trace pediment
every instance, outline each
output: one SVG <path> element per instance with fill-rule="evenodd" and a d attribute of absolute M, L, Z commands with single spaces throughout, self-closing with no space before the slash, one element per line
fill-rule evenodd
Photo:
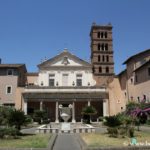
<path fill-rule="evenodd" d="M 38 65 L 39 68 L 43 68 L 58 67 L 90 67 L 91 65 L 91 64 L 81 59 L 65 50 L 66 51 L 64 51 L 58 55 Z"/>

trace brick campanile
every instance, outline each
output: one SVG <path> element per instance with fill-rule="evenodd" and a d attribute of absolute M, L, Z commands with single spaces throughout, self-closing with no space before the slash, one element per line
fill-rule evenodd
<path fill-rule="evenodd" d="M 93 72 L 94 79 L 97 81 L 97 85 L 106 85 L 113 79 L 114 73 L 114 68 L 113 51 L 113 45 L 112 40 L 113 42 L 112 35 L 112 26 L 111 24 L 103 25 L 97 25 L 94 23 L 93 23 L 90 34 L 91 40 L 91 60 Z"/>

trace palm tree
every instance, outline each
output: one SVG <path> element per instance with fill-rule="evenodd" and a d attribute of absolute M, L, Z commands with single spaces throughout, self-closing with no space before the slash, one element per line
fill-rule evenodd
<path fill-rule="evenodd" d="M 86 122 L 88 124 L 90 124 L 90 120 L 91 116 L 96 114 L 97 113 L 96 109 L 92 106 L 86 106 L 82 109 L 83 121 Z"/>

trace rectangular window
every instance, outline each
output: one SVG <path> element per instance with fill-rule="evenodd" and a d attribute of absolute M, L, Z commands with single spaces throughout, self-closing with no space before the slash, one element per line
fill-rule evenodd
<path fill-rule="evenodd" d="M 54 86 L 54 79 L 49 79 L 49 86 Z"/>
<path fill-rule="evenodd" d="M 11 75 L 9 76 L 13 75 L 13 69 L 8 69 L 7 71 L 7 75 Z"/>
<path fill-rule="evenodd" d="M 68 86 L 68 74 L 63 74 L 62 77 L 62 86 Z"/>
<path fill-rule="evenodd" d="M 12 86 L 7 86 L 6 89 L 6 94 L 12 94 Z"/>
<path fill-rule="evenodd" d="M 53 87 L 54 85 L 55 87 L 55 74 L 49 74 L 49 86 Z"/>
<path fill-rule="evenodd" d="M 138 82 L 138 77 L 139 76 L 135 75 L 135 82 Z"/>
<path fill-rule="evenodd" d="M 76 85 L 78 86 L 82 86 L 82 74 L 77 74 L 76 77 Z"/>

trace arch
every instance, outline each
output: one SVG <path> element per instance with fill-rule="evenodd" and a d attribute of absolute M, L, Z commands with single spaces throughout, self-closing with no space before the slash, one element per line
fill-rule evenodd
<path fill-rule="evenodd" d="M 103 54 L 102 59 L 102 61 L 105 62 L 105 56 Z"/>
<path fill-rule="evenodd" d="M 104 38 L 104 34 L 105 33 L 101 32 L 101 38 Z"/>
<path fill-rule="evenodd" d="M 109 67 L 107 65 L 106 69 L 106 73 L 109 73 Z"/>
<path fill-rule="evenodd" d="M 109 55 L 106 56 L 106 61 L 109 62 Z"/>
<path fill-rule="evenodd" d="M 98 62 L 102 61 L 101 60 L 101 56 L 99 54 L 98 56 Z"/>
<path fill-rule="evenodd" d="M 97 38 L 100 38 L 100 32 L 97 32 Z"/>
<path fill-rule="evenodd" d="M 99 73 L 102 73 L 102 67 L 100 65 L 99 69 Z"/>
<path fill-rule="evenodd" d="M 107 38 L 107 32 L 105 32 L 104 36 L 105 34 L 105 38 Z"/>
<path fill-rule="evenodd" d="M 97 47 L 99 51 L 101 48 L 100 42 Z"/>
<path fill-rule="evenodd" d="M 105 50 L 108 51 L 108 44 L 105 44 Z"/>
<path fill-rule="evenodd" d="M 104 44 L 101 45 L 101 50 L 104 50 Z"/>

